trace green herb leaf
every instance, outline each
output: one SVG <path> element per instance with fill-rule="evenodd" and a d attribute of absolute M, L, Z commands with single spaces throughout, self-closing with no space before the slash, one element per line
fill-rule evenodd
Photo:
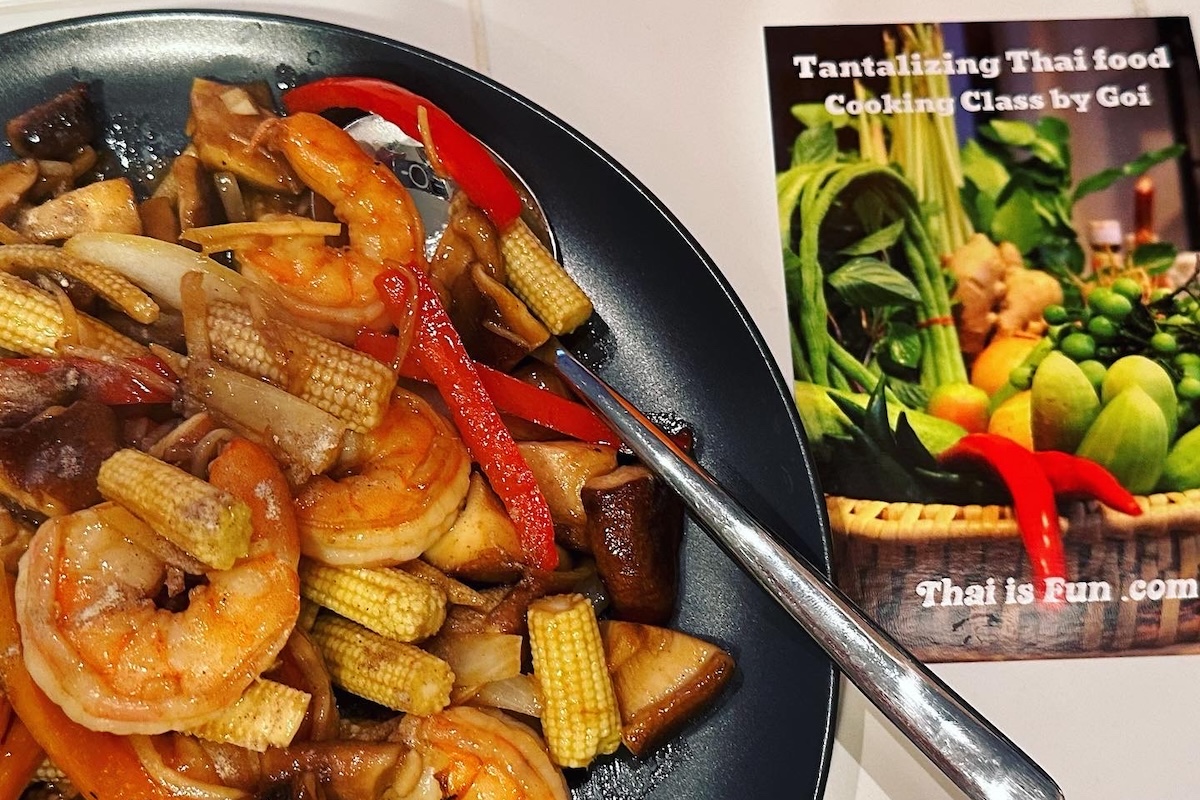
<path fill-rule="evenodd" d="M 992 221 L 991 230 L 992 238 L 996 241 L 1011 241 L 1024 255 L 1041 242 L 1050 229 L 1039 213 L 1032 195 L 1025 188 L 1019 188 L 1011 193 L 1007 199 L 997 208 Z"/>
<path fill-rule="evenodd" d="M 884 262 L 871 257 L 859 257 L 853 259 L 827 276 L 827 283 L 850 305 L 862 308 L 872 308 L 893 305 L 909 305 L 921 302 L 920 293 L 910 279 Z"/>
<path fill-rule="evenodd" d="M 884 220 L 888 210 L 888 203 L 877 190 L 867 190 L 854 193 L 852 203 L 853 212 L 860 222 L 862 230 L 876 230 L 884 227 Z"/>
<path fill-rule="evenodd" d="M 1085 254 L 1074 237 L 1052 236 L 1043 240 L 1036 248 L 1036 262 L 1042 264 L 1050 271 L 1060 278 L 1067 275 L 1077 275 L 1082 272 L 1085 262 Z"/>
<path fill-rule="evenodd" d="M 886 353 L 887 360 L 892 364 L 911 370 L 919 369 L 923 350 L 919 331 L 913 326 L 906 323 L 893 322 L 890 326 L 887 334 L 881 344 L 882 348 Z"/>
<path fill-rule="evenodd" d="M 1130 177 L 1139 176 L 1157 164 L 1176 158 L 1185 152 L 1186 148 L 1183 144 L 1176 143 L 1158 150 L 1147 152 L 1125 165 L 1124 169 Z"/>
<path fill-rule="evenodd" d="M 838 151 L 836 135 L 832 126 L 828 124 L 823 124 L 818 126 L 808 128 L 799 135 L 794 142 L 792 156 L 792 166 L 815 165 L 837 161 Z"/>
<path fill-rule="evenodd" d="M 814 128 L 824 125 L 828 125 L 836 129 L 852 124 L 853 118 L 848 115 L 833 115 L 825 107 L 824 103 L 805 103 L 793 105 L 790 110 L 792 115 L 807 128 Z"/>
<path fill-rule="evenodd" d="M 840 253 L 853 256 L 866 255 L 887 250 L 895 244 L 904 229 L 904 220 L 900 219 L 882 228 L 876 230 L 857 242 L 840 250 Z"/>
<path fill-rule="evenodd" d="M 997 119 L 979 127 L 980 134 L 991 140 L 1007 145 L 1017 147 L 1029 147 L 1037 139 L 1037 131 L 1030 123 L 1018 120 L 1001 120 Z"/>
<path fill-rule="evenodd" d="M 1112 167 L 1100 171 L 1082 180 L 1076 186 L 1072 198 L 1077 201 L 1087 195 L 1104 190 L 1125 176 L 1123 168 Z"/>
<path fill-rule="evenodd" d="M 1130 255 L 1131 265 L 1136 268 L 1144 269 L 1149 275 L 1159 275 L 1172 268 L 1175 262 L 1178 252 L 1176 246 L 1169 242 L 1154 242 L 1140 245 L 1133 249 Z"/>
<path fill-rule="evenodd" d="M 930 392 L 918 383 L 893 378 L 888 381 L 888 388 L 900 405 L 910 409 L 918 409 L 927 407 L 930 396 Z"/>
<path fill-rule="evenodd" d="M 1067 123 L 1059 118 L 1050 116 L 1045 116 L 1038 119 L 1036 126 L 1036 133 L 1038 137 L 1064 146 L 1068 144 L 1070 136 L 1070 129 Z"/>
<path fill-rule="evenodd" d="M 972 139 L 966 142 L 961 149 L 961 157 L 964 176 L 980 191 L 995 198 L 1011 180 L 1009 172 L 1003 162 L 988 152 L 976 140 Z"/>
<path fill-rule="evenodd" d="M 1050 166 L 1063 170 L 1067 167 L 1064 155 L 1064 148 L 1063 143 L 1039 136 L 1029 144 L 1030 153 L 1032 157 Z"/>
<path fill-rule="evenodd" d="M 1123 166 L 1105 169 L 1080 181 L 1075 188 L 1072 198 L 1075 202 L 1089 194 L 1104 190 L 1122 178 L 1139 176 L 1157 164 L 1178 157 L 1185 149 L 1182 144 L 1176 144 L 1158 150 L 1145 153 Z"/>

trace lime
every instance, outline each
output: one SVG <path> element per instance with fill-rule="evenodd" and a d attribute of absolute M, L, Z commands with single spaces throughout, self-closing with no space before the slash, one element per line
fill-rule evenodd
<path fill-rule="evenodd" d="M 1177 352 L 1179 348 L 1178 341 L 1174 334 L 1166 331 L 1161 331 L 1154 334 L 1150 339 L 1150 346 L 1155 352 L 1167 355 L 1173 354 Z"/>
<path fill-rule="evenodd" d="M 1069 314 L 1066 308 L 1060 304 L 1053 304 L 1046 307 L 1043 312 L 1043 317 L 1048 325 L 1061 325 L 1065 323 L 1069 320 Z"/>
<path fill-rule="evenodd" d="M 1109 316 L 1099 316 L 1091 318 L 1086 327 L 1088 333 L 1092 335 L 1096 342 L 1102 343 L 1111 341 L 1116 337 L 1117 331 L 1117 324 Z"/>
<path fill-rule="evenodd" d="M 1141 283 L 1135 279 L 1130 277 L 1120 277 L 1112 283 L 1111 288 L 1114 293 L 1127 299 L 1133 303 L 1139 302 L 1142 298 L 1143 294 L 1143 289 Z"/>
<path fill-rule="evenodd" d="M 1153 290 L 1150 295 L 1149 301 L 1152 305 L 1163 301 L 1171 297 L 1175 290 L 1165 287 L 1160 287 Z"/>
<path fill-rule="evenodd" d="M 1098 393 L 1099 392 L 1108 368 L 1100 361 L 1093 359 L 1080 361 L 1078 365 Z"/>
<path fill-rule="evenodd" d="M 1123 320 L 1132 312 L 1133 304 L 1129 299 L 1120 294 L 1111 291 L 1096 297 L 1096 291 L 1089 299 L 1089 304 L 1093 310 L 1112 320 L 1119 321 Z"/>
<path fill-rule="evenodd" d="M 1096 352 L 1096 342 L 1090 335 L 1076 331 L 1063 338 L 1060 348 L 1063 353 L 1073 360 L 1078 361 L 1086 360 L 1094 357 Z"/>
<path fill-rule="evenodd" d="M 1190 365 L 1200 365 L 1200 353 L 1184 351 L 1176 354 L 1173 358 L 1173 363 L 1180 368 L 1184 368 Z"/>
<path fill-rule="evenodd" d="M 1188 376 L 1181 379 L 1176 387 L 1177 396 L 1185 400 L 1193 400 L 1200 399 L 1200 379 L 1194 377 Z"/>

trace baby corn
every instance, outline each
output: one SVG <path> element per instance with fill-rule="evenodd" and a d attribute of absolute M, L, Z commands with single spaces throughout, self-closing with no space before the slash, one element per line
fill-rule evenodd
<path fill-rule="evenodd" d="M 614 752 L 621 741 L 621 719 L 606 661 L 595 612 L 585 597 L 579 594 L 549 596 L 531 604 L 528 613 L 528 625 L 534 672 L 544 696 L 542 722 L 546 740 L 553 760 L 562 767 L 586 767 L 596 755 Z"/>
<path fill-rule="evenodd" d="M 362 626 L 333 614 L 323 613 L 318 618 L 311 633 L 312 640 L 321 651 L 333 681 L 347 690 L 389 708 L 422 716 L 435 713 L 448 705 L 454 678 L 452 670 L 446 662 L 415 646 L 388 639 L 372 632 Z"/>
<path fill-rule="evenodd" d="M 227 569 L 248 552 L 251 532 L 250 508 L 228 493 L 174 466 L 135 449 L 122 449 L 102 462 L 98 475 L 98 489 L 104 497 L 120 504 L 150 525 L 161 535 L 201 562 L 218 569 Z"/>
<path fill-rule="evenodd" d="M 380 635 L 403 642 L 413 642 L 425 639 L 436 633 L 446 617 L 447 594 L 438 587 L 399 570 L 391 568 L 366 569 L 333 567 L 306 560 L 300 566 L 301 590 L 302 596 L 362 625 Z"/>
<path fill-rule="evenodd" d="M 304 719 L 311 697 L 308 693 L 270 680 L 256 680 L 236 702 L 218 716 L 185 731 L 207 740 L 231 744 L 263 753 L 270 747 L 285 747 L 290 744 Z"/>
<path fill-rule="evenodd" d="M 584 322 L 592 313 L 592 303 L 566 271 L 551 255 L 522 219 L 518 219 L 501 234 L 500 239 L 509 286 L 552 333 L 557 335 L 569 332 Z"/>
<path fill-rule="evenodd" d="M 317 334 L 274 320 L 269 330 L 275 333 L 281 341 L 267 342 L 247 309 L 230 303 L 214 302 L 208 308 L 207 324 L 210 347 L 215 358 L 242 373 L 263 378 L 294 393 L 302 399 L 344 421 L 351 429 L 364 433 L 378 426 L 385 412 L 397 378 L 391 368 L 375 359 Z M 288 359 L 286 365 L 271 353 L 273 348 L 286 350 Z"/>
<path fill-rule="evenodd" d="M 55 271 L 87 285 L 101 297 L 139 323 L 148 324 L 158 319 L 160 309 L 151 297 L 121 274 L 110 268 L 74 257 L 57 246 L 38 244 L 10 244 L 0 248 L 0 271 L 6 272 L 21 268 Z"/>
<path fill-rule="evenodd" d="M 76 311 L 77 330 L 69 330 L 60 300 L 36 286 L 13 275 L 0 271 L 0 347 L 27 356 L 55 356 L 60 342 L 74 338 L 91 347 L 117 356 L 132 357 L 147 355 L 147 349 L 101 322 Z"/>

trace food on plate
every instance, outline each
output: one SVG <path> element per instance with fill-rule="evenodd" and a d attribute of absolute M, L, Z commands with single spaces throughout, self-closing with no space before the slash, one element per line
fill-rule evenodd
<path fill-rule="evenodd" d="M 197 79 L 191 88 L 189 143 L 146 195 L 109 170 L 94 144 L 95 106 L 87 85 L 77 85 L 9 122 L 9 137 L 21 159 L 0 168 L 0 558 L 0 728 L 6 759 L 0 799 L 27 796 L 166 797 L 568 797 L 568 780 L 621 745 L 643 756 L 719 695 L 734 666 L 721 647 L 667 628 L 677 601 L 682 505 L 598 417 L 538 366 L 536 348 L 587 320 L 592 303 L 525 224 L 518 194 L 483 146 L 432 103 L 375 79 L 334 78 L 294 89 L 278 113 L 266 87 Z M 421 140 L 435 169 L 458 185 L 446 230 L 428 252 L 424 224 L 400 179 L 321 113 L 336 107 L 380 112 Z"/>

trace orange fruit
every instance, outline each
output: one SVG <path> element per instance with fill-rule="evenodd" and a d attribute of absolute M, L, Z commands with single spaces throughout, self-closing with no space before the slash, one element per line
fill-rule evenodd
<path fill-rule="evenodd" d="M 989 419 L 989 396 L 985 391 L 968 383 L 958 382 L 939 386 L 933 392 L 926 406 L 926 412 L 933 416 L 956 423 L 970 433 L 984 432 L 987 428 Z"/>
<path fill-rule="evenodd" d="M 991 416 L 986 431 L 1007 437 L 1032 450 L 1033 446 L 1031 407 L 1032 390 L 1025 390 L 1014 395 L 997 407 Z"/>
<path fill-rule="evenodd" d="M 1040 341 L 1041 337 L 1020 333 L 1016 333 L 993 339 L 989 344 L 976 358 L 971 369 L 971 384 L 992 395 L 1006 383 L 1012 370 L 1021 364 Z"/>

